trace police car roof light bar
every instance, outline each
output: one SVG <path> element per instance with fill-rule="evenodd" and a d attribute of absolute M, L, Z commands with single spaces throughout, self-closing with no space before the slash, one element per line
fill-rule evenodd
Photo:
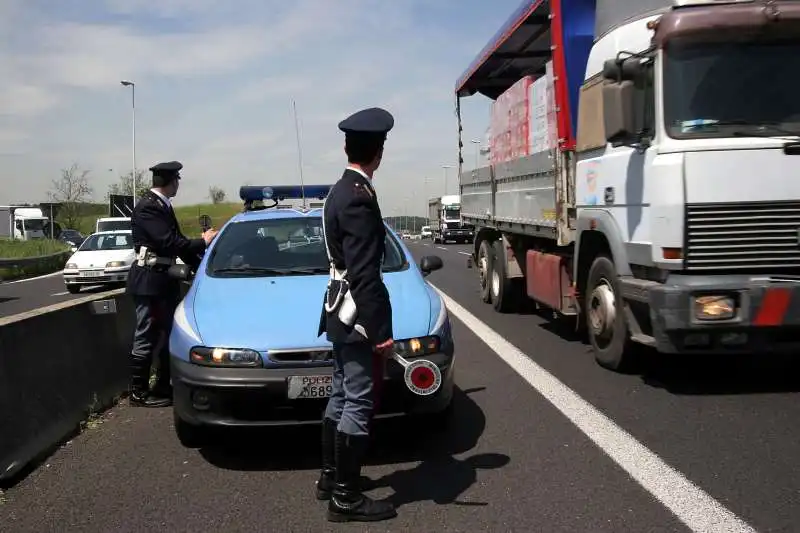
<path fill-rule="evenodd" d="M 239 195 L 241 199 L 245 204 L 245 210 L 251 210 L 253 202 L 271 200 L 275 204 L 267 207 L 273 207 L 283 200 L 290 199 L 304 199 L 309 197 L 324 200 L 329 193 L 333 185 L 328 184 L 324 185 L 305 185 L 269 186 L 244 186 L 240 187 Z"/>

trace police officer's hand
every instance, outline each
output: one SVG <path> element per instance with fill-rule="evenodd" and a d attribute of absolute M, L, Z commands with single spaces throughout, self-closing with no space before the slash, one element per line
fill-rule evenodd
<path fill-rule="evenodd" d="M 385 357 L 390 357 L 394 343 L 393 339 L 389 337 L 389 339 L 375 346 L 375 351 Z"/>
<path fill-rule="evenodd" d="M 216 236 L 218 232 L 215 229 L 211 228 L 202 233 L 202 237 L 206 244 L 207 245 L 209 245 L 213 240 Z"/>

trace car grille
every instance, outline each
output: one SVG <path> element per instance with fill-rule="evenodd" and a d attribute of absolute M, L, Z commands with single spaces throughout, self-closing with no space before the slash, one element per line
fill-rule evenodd
<path fill-rule="evenodd" d="M 311 349 L 307 350 L 272 350 L 268 351 L 268 356 L 271 361 L 283 363 L 298 362 L 320 362 L 327 361 L 332 359 L 332 350 L 328 349 Z"/>
<path fill-rule="evenodd" d="M 686 233 L 685 266 L 687 270 L 701 271 L 719 270 L 766 273 L 794 271 L 800 273 L 800 202 L 795 201 L 775 202 L 688 204 L 686 208 Z"/>

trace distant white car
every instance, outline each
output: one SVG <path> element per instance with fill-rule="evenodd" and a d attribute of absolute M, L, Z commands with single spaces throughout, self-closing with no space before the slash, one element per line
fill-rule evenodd
<path fill-rule="evenodd" d="M 125 283 L 131 265 L 135 259 L 135 255 L 131 230 L 125 230 L 98 232 L 88 236 L 66 263 L 63 273 L 64 281 L 68 291 L 72 293 L 78 293 L 82 287 L 104 285 L 119 285 Z"/>

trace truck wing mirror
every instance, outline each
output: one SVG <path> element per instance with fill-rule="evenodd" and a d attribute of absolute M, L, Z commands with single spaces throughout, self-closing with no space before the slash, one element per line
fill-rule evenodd
<path fill-rule="evenodd" d="M 604 122 L 604 126 L 607 142 L 618 145 L 633 141 L 637 136 L 636 132 L 634 102 L 634 83 L 630 80 L 620 82 L 605 82 L 602 91 Z"/>

